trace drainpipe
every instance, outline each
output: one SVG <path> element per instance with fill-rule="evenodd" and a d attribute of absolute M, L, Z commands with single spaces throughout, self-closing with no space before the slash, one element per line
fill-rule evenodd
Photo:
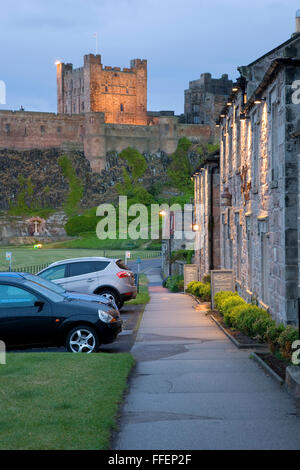
<path fill-rule="evenodd" d="M 209 168 L 210 192 L 210 200 L 209 221 L 208 229 L 209 233 L 209 269 L 210 271 L 214 269 L 213 256 L 213 233 L 214 235 L 213 227 L 214 223 L 213 214 L 213 194 L 214 196 L 213 187 L 213 178 L 215 170 L 219 168 L 219 165 L 214 165 Z"/>

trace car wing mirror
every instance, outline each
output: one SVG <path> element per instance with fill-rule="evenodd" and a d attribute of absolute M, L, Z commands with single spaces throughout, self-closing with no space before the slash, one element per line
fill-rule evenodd
<path fill-rule="evenodd" d="M 35 307 L 38 307 L 38 312 L 41 312 L 43 308 L 44 304 L 44 302 L 40 301 L 36 301 L 34 304 Z"/>

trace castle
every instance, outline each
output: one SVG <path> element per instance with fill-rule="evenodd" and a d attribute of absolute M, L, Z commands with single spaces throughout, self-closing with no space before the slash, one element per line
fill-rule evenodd
<path fill-rule="evenodd" d="M 72 64 L 57 63 L 57 95 L 58 113 L 15 111 L 0 111 L 0 149 L 24 150 L 58 148 L 64 151 L 70 149 L 83 151 L 90 164 L 93 171 L 98 172 L 106 168 L 106 152 L 115 151 L 119 152 L 130 145 L 142 153 L 153 153 L 160 152 L 171 153 L 175 151 L 179 138 L 186 137 L 197 143 L 211 141 L 215 138 L 213 126 L 203 124 L 184 124 L 179 122 L 179 118 L 169 111 L 153 112 L 147 111 L 147 61 L 139 59 L 132 60 L 130 68 L 121 69 L 117 67 L 102 67 L 100 55 L 89 54 L 84 57 L 84 66 L 74 70 Z"/>

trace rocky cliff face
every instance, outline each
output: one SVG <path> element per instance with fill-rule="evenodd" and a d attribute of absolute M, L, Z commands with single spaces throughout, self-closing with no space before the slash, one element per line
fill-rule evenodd
<path fill-rule="evenodd" d="M 68 181 L 63 175 L 58 159 L 63 153 L 57 149 L 21 151 L 8 150 L 0 150 L 0 179 L 1 183 L 0 200 L 0 210 L 8 210 L 10 206 L 15 204 L 21 191 L 24 190 L 26 204 L 31 205 L 33 200 L 36 206 L 47 208 L 62 208 L 69 191 Z M 100 174 L 93 173 L 88 160 L 84 156 L 83 152 L 75 151 L 66 152 L 77 175 L 83 183 L 84 192 L 81 203 L 82 207 L 91 207 L 102 203 L 116 200 L 118 195 L 114 187 L 116 183 L 122 181 L 122 167 L 126 164 L 118 158 L 117 152 L 112 152 L 107 155 L 106 169 Z M 155 183 L 159 181 L 166 183 L 166 172 L 170 159 L 163 151 L 155 154 L 144 154 L 148 164 L 147 170 L 143 178 L 143 185 L 148 189 Z M 31 183 L 32 197 L 25 188 L 29 178 Z"/>

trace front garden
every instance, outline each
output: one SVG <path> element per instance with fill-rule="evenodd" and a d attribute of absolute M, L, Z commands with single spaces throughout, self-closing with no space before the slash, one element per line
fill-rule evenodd
<path fill-rule="evenodd" d="M 240 345 L 254 346 L 259 343 L 262 346 L 266 346 L 270 352 L 262 354 L 258 353 L 265 362 L 283 378 L 285 377 L 285 371 L 287 366 L 291 365 L 293 351 L 292 346 L 294 342 L 299 338 L 298 331 L 294 326 L 290 325 L 277 324 L 268 312 L 257 305 L 248 303 L 235 292 L 225 291 L 217 293 L 214 298 L 215 309 L 212 313 L 214 318 L 229 335 L 237 340 Z M 187 292 L 193 295 L 203 301 L 208 301 L 211 299 L 210 286 L 208 279 L 204 279 L 205 282 L 192 282 L 188 284 Z"/>

